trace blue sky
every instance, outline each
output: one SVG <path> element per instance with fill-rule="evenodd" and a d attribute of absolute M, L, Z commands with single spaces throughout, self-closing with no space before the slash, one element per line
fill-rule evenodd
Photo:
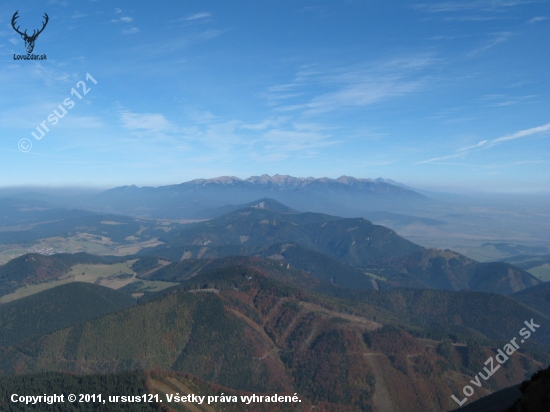
<path fill-rule="evenodd" d="M 337 177 L 343 175 L 390 178 L 416 187 L 456 191 L 550 191 L 550 1 L 515 0 L 415 1 L 350 0 L 114 1 L 5 1 L 0 4 L 0 186 L 31 185 L 87 185 L 108 187 L 129 184 L 160 185 L 225 175 L 289 174 L 294 176 Z M 23 41 L 10 25 L 16 9 L 21 30 L 40 29 L 45 11 L 50 21 L 36 41 L 34 54 L 47 54 L 47 61 L 15 61 L 13 54 L 26 54 Z M 46 119 L 65 102 L 75 104 L 54 124 Z M 32 134 L 42 122 L 49 129 L 39 141 Z"/>

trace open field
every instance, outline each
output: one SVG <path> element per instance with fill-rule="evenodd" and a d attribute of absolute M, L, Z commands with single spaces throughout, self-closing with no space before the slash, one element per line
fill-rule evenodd
<path fill-rule="evenodd" d="M 544 282 L 546 282 L 550 281 L 550 264 L 547 263 L 540 266 L 535 267 L 528 270 L 527 271 L 538 278 Z"/>
<path fill-rule="evenodd" d="M 131 268 L 132 264 L 136 262 L 137 258 L 126 262 L 109 265 L 103 264 L 80 264 L 74 265 L 69 273 L 61 278 L 39 284 L 28 285 L 0 298 L 0 304 L 6 303 L 50 289 L 67 283 L 76 282 L 94 283 L 113 289 L 119 289 L 132 283 L 136 283 L 136 292 L 143 291 L 155 292 L 178 284 L 177 283 L 160 281 L 149 281 L 136 278 L 136 274 Z"/>
<path fill-rule="evenodd" d="M 135 244 L 123 245 L 115 247 L 112 254 L 118 256 L 123 256 L 130 255 L 138 253 L 141 249 L 158 246 L 164 243 L 155 238 L 148 241 L 136 243 Z"/>
<path fill-rule="evenodd" d="M 50 255 L 58 253 L 68 253 L 85 252 L 98 255 L 106 255 L 113 254 L 113 250 L 106 239 L 97 240 L 90 237 L 92 235 L 82 236 L 86 234 L 80 234 L 73 237 L 55 237 L 42 239 L 34 244 L 28 245 L 0 245 L 0 264 L 4 264 L 13 259 L 27 253 L 39 253 L 45 255 Z"/>
<path fill-rule="evenodd" d="M 130 266 L 138 260 L 134 259 L 122 263 L 118 263 L 110 265 L 104 264 L 98 264 L 94 265 L 90 264 L 78 264 L 72 267 L 70 272 L 65 276 L 68 278 L 72 277 L 76 280 L 91 283 L 97 282 L 105 278 L 113 280 L 119 276 L 125 274 L 130 274 L 135 277 L 135 274 Z M 112 288 L 117 289 L 117 287 L 113 287 Z"/>
<path fill-rule="evenodd" d="M 45 255 L 50 255 L 58 253 L 69 253 L 84 252 L 102 256 L 106 255 L 123 256 L 135 254 L 144 248 L 159 246 L 162 242 L 155 238 L 144 242 L 139 242 L 127 244 L 119 244 L 112 242 L 110 238 L 92 235 L 85 233 L 81 233 L 75 236 L 66 238 L 62 237 L 55 237 L 43 239 L 36 243 L 31 245 L 0 245 L 0 266 L 13 259 L 28 253 L 37 253 Z"/>

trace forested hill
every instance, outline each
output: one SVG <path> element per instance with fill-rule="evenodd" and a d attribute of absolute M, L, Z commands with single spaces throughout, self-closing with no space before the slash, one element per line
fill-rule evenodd
<path fill-rule="evenodd" d="M 431 288 L 445 290 L 472 290 L 505 294 L 511 294 L 542 282 L 529 273 L 508 263 L 498 262 L 480 263 L 450 250 L 426 249 L 403 238 L 388 228 L 373 224 L 364 218 L 344 218 L 317 213 L 298 213 L 286 210 L 284 206 L 273 200 L 264 199 L 248 207 L 233 211 L 219 217 L 169 232 L 159 239 L 165 244 L 139 253 L 165 257 L 171 260 L 215 258 L 237 255 L 259 256 L 284 260 L 298 268 L 343 287 L 362 288 L 388 288 L 392 287 Z M 326 271 L 331 266 L 334 272 L 342 275 L 332 276 Z M 380 276 L 362 276 L 366 272 Z"/>
<path fill-rule="evenodd" d="M 37 337 L 50 332 L 78 324 L 103 315 L 129 308 L 135 304 L 135 300 L 130 295 L 105 287 L 93 284 L 78 282 L 73 282 L 50 289 L 15 301 L 0 305 L 0 346 L 12 346 L 24 340 Z"/>
<path fill-rule="evenodd" d="M 525 319 L 535 318 L 541 327 L 521 352 L 511 358 L 507 371 L 476 395 L 481 395 L 519 382 L 540 367 L 548 353 L 536 351 L 549 345 L 548 320 L 506 296 L 435 291 L 348 291 L 333 287 L 349 295 L 339 297 L 316 294 L 270 277 L 268 271 L 236 265 L 205 271 L 185 280 L 178 286 L 143 298 L 137 306 L 99 317 L 0 349 L 0 371 L 5 374 L 65 371 L 76 373 L 109 373 L 139 369 L 169 370 L 190 373 L 214 384 L 242 391 L 261 393 L 292 392 L 317 405 L 326 405 L 328 411 L 369 410 L 380 406 L 374 394 L 387 390 L 394 408 L 420 412 L 433 409 L 429 399 L 435 396 L 443 411 L 452 408 L 451 394 L 458 391 L 483 367 L 483 363 L 501 344 L 501 340 L 515 335 Z"/>

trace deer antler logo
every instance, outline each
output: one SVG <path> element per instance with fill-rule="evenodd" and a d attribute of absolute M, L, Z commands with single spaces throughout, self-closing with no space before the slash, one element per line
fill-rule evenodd
<path fill-rule="evenodd" d="M 39 30 L 34 30 L 32 35 L 30 37 L 27 33 L 26 29 L 23 33 L 19 29 L 20 26 L 16 27 L 16 20 L 19 16 L 18 15 L 18 11 L 16 11 L 13 16 L 11 22 L 12 26 L 17 33 L 20 34 L 25 43 L 25 47 L 28 54 L 32 53 L 34 48 L 35 42 L 39 34 L 43 31 L 47 24 L 49 20 L 48 14 L 44 13 L 44 18 L 45 20 L 41 29 Z"/>

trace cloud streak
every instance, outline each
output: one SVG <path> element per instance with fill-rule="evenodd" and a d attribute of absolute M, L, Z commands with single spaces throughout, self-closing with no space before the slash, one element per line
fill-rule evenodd
<path fill-rule="evenodd" d="M 549 17 L 541 16 L 537 16 L 528 21 L 529 24 L 532 24 L 541 21 L 547 20 L 548 18 Z"/>
<path fill-rule="evenodd" d="M 322 95 L 311 100 L 311 102 L 305 105 L 306 110 L 306 114 L 319 114 L 345 107 L 355 107 L 366 106 L 380 101 L 387 98 L 400 96 L 411 93 L 418 90 L 422 85 L 423 81 L 407 81 L 402 79 L 388 77 L 390 78 L 366 79 L 358 83 L 346 86 L 335 92 Z"/>
<path fill-rule="evenodd" d="M 414 165 L 418 165 L 436 162 L 453 158 L 456 158 L 464 155 L 461 153 L 458 154 L 448 155 L 446 156 L 433 158 L 418 162 L 411 164 Z"/>
<path fill-rule="evenodd" d="M 413 163 L 413 165 L 427 164 L 459 157 L 464 157 L 472 151 L 483 148 L 484 149 L 488 149 L 502 143 L 538 134 L 542 134 L 550 131 L 550 123 L 548 123 L 543 125 L 523 130 L 490 140 L 485 140 L 481 141 L 475 145 L 461 148 L 456 150 L 454 154 L 429 159 Z"/>
<path fill-rule="evenodd" d="M 263 95 L 276 110 L 285 112 L 300 111 L 306 115 L 317 115 L 342 109 L 368 106 L 386 99 L 407 95 L 422 89 L 429 79 L 422 71 L 435 64 L 437 60 L 430 57 L 421 56 L 419 57 L 400 58 L 382 62 L 365 67 L 338 69 L 324 71 L 308 69 L 302 70 L 297 73 L 294 82 L 273 86 Z M 316 89 L 321 91 L 312 96 L 311 89 Z M 287 104 L 288 99 L 293 99 L 293 104 Z"/>
<path fill-rule="evenodd" d="M 458 149 L 457 152 L 465 151 L 477 148 L 485 145 L 488 141 L 489 140 L 484 140 L 475 145 L 462 148 Z"/>
<path fill-rule="evenodd" d="M 139 114 L 126 111 L 120 112 L 120 121 L 123 127 L 128 130 L 146 132 L 159 133 L 174 130 L 175 128 L 164 115 L 152 113 Z"/>
<path fill-rule="evenodd" d="M 125 30 L 122 31 L 123 34 L 135 34 L 139 32 L 140 31 L 139 28 L 135 27 L 133 27 L 133 28 Z"/>
<path fill-rule="evenodd" d="M 176 122 L 170 121 L 165 115 L 158 113 L 135 113 L 128 110 L 123 110 L 118 113 L 120 125 L 143 144 L 154 143 L 161 141 L 167 142 L 177 148 L 181 146 L 185 149 L 200 150 L 208 149 L 208 153 L 220 160 L 226 161 L 237 157 L 257 160 L 263 157 L 266 161 L 275 161 L 287 159 L 291 157 L 316 157 L 319 150 L 338 143 L 331 134 L 329 128 L 315 123 L 293 122 L 284 117 L 274 118 L 268 118 L 255 123 L 238 120 L 219 121 L 214 117 L 198 122 L 191 126 L 183 127 Z"/>
<path fill-rule="evenodd" d="M 196 13 L 192 15 L 185 18 L 185 20 L 190 21 L 207 18 L 211 16 L 211 14 L 207 12 L 199 12 L 201 13 Z"/>
<path fill-rule="evenodd" d="M 493 38 L 491 39 L 482 46 L 474 50 L 466 55 L 469 57 L 473 56 L 479 53 L 483 52 L 496 46 L 508 40 L 508 39 L 515 34 L 511 32 L 503 32 L 499 33 L 496 33 L 492 35 Z"/>
<path fill-rule="evenodd" d="M 489 144 L 489 146 L 493 146 L 496 144 L 507 141 L 513 140 L 524 137 L 532 135 L 546 132 L 550 130 L 550 123 L 540 126 L 524 130 L 508 135 L 497 138 L 492 140 Z"/>
<path fill-rule="evenodd" d="M 476 0 L 474 1 L 450 1 L 435 3 L 424 3 L 414 6 L 417 8 L 430 13 L 444 13 L 470 11 L 480 11 L 489 12 L 496 11 L 512 7 L 533 3 L 533 0 Z"/>

